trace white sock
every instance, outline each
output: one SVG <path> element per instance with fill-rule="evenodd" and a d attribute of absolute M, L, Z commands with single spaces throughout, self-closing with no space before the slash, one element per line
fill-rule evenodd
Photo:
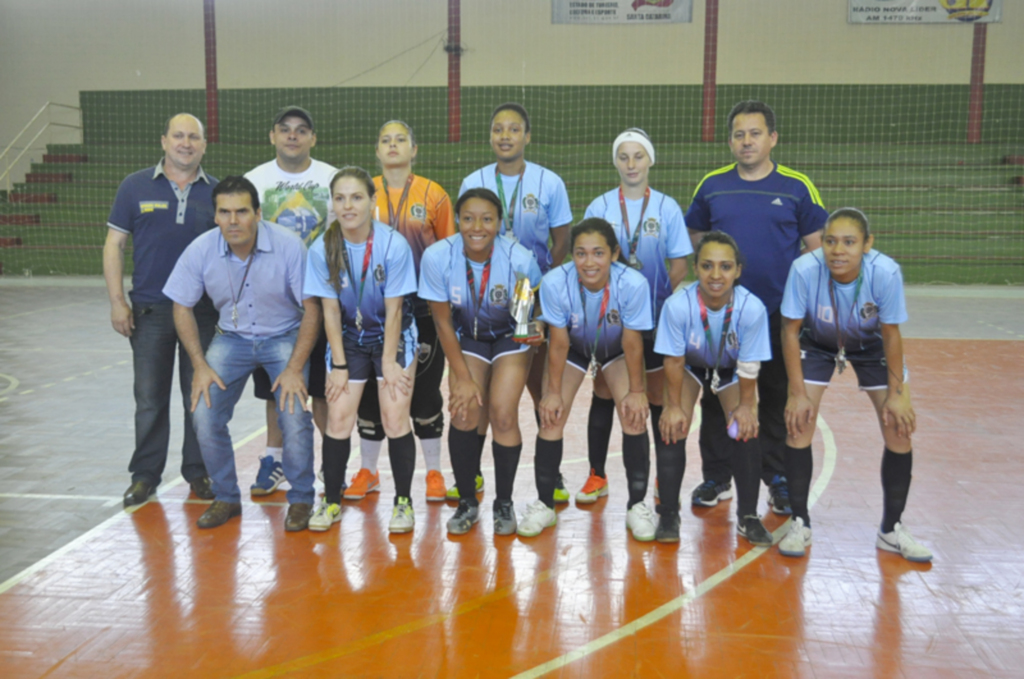
<path fill-rule="evenodd" d="M 277 459 L 283 459 L 283 447 L 271 447 L 266 447 L 265 456 L 271 458 L 272 460 Z"/>
<path fill-rule="evenodd" d="M 441 438 L 434 438 L 432 439 L 421 439 L 420 442 L 426 465 L 427 470 L 441 471 Z"/>
<path fill-rule="evenodd" d="M 361 467 L 367 469 L 373 474 L 377 473 L 379 458 L 383 442 L 363 439 L 360 439 Z"/>

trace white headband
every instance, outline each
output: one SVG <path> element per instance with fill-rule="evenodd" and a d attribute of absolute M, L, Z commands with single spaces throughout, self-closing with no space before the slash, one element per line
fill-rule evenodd
<path fill-rule="evenodd" d="M 635 128 L 632 128 L 621 133 L 615 140 L 613 146 L 613 162 L 616 161 L 618 149 L 622 143 L 629 142 L 634 142 L 640 145 L 644 148 L 651 160 L 652 166 L 655 161 L 655 154 L 653 146 L 649 138 L 641 131 Z"/>

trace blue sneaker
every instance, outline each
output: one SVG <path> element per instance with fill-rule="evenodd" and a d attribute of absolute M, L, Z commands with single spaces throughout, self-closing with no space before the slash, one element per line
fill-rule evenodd
<path fill-rule="evenodd" d="M 785 476 L 775 475 L 769 485 L 769 505 L 774 513 L 780 515 L 791 515 L 792 511 L 787 480 Z"/>
<path fill-rule="evenodd" d="M 260 456 L 260 466 L 257 477 L 256 482 L 251 485 L 250 491 L 252 496 L 265 496 L 274 493 L 285 479 L 282 464 L 274 459 L 272 455 Z"/>

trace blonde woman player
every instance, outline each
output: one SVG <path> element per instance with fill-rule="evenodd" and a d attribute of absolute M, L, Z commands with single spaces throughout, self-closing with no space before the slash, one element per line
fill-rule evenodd
<path fill-rule="evenodd" d="M 374 218 L 394 228 L 405 237 L 411 248 L 418 280 L 421 259 L 428 246 L 455 233 L 452 207 L 448 196 L 438 183 L 412 173 L 418 149 L 414 133 L 409 123 L 392 119 L 379 128 L 376 152 L 382 174 L 374 178 L 375 194 Z M 444 371 L 444 358 L 427 302 L 418 297 L 412 297 L 413 309 L 418 338 L 417 372 L 411 410 L 414 433 L 420 441 L 426 467 L 426 500 L 442 503 L 446 498 L 445 482 L 441 472 L 440 443 L 444 428 L 443 402 L 440 386 Z M 344 494 L 345 500 L 358 500 L 380 489 L 378 461 L 385 434 L 381 421 L 376 380 L 368 380 L 358 411 L 361 465 Z"/>

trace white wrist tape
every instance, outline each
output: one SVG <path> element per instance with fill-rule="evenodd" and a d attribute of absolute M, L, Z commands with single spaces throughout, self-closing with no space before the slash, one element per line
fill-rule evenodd
<path fill-rule="evenodd" d="M 757 379 L 761 365 L 761 361 L 738 361 L 736 367 L 736 372 L 739 377 L 747 379 Z"/>

